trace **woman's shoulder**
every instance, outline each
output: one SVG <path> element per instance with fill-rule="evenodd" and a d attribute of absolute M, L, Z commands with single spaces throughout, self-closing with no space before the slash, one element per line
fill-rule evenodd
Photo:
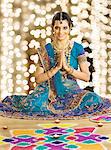
<path fill-rule="evenodd" d="M 81 43 L 74 41 L 73 44 L 73 50 L 74 54 L 78 57 L 80 55 L 85 53 L 84 50 L 83 45 Z"/>
<path fill-rule="evenodd" d="M 83 48 L 83 47 L 82 43 L 81 43 L 74 41 L 73 43 L 76 48 Z"/>

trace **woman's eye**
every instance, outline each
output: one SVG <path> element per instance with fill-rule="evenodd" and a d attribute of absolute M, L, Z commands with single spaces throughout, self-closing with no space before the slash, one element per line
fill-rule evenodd
<path fill-rule="evenodd" d="M 66 26 L 64 27 L 65 31 L 68 27 Z"/>
<path fill-rule="evenodd" d="M 56 31 L 58 28 L 56 25 L 55 27 Z"/>

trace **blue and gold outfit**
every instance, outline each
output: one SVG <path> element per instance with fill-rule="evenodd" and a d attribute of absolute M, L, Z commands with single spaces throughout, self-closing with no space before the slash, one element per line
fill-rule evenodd
<path fill-rule="evenodd" d="M 81 89 L 77 83 L 76 79 L 72 76 L 70 74 L 64 75 L 64 71 L 60 70 L 50 79 L 50 89 L 48 81 L 46 81 L 37 86 L 32 93 L 26 96 L 20 95 L 16 95 L 8 96 L 4 99 L 2 101 L 0 104 L 0 115 L 10 117 L 26 118 L 30 119 L 47 118 L 47 119 L 59 117 L 61 119 L 66 117 L 68 119 L 74 118 L 77 116 L 88 116 L 98 114 L 107 113 L 111 111 L 111 103 L 109 99 L 100 97 L 100 96 L 93 92 L 88 91 Z M 71 67 L 77 70 L 78 68 L 79 63 L 78 62 L 78 58 L 84 56 L 85 53 L 83 48 L 81 44 L 74 42 L 70 54 L 70 62 L 69 62 Z M 48 58 L 48 62 L 44 62 L 45 64 L 49 62 L 50 66 L 49 65 L 49 69 L 54 67 L 56 65 L 56 61 L 55 59 L 56 55 L 54 51 L 54 49 L 51 43 L 46 44 L 45 46 Z M 52 89 L 53 97 L 55 101 L 52 104 L 49 98 L 49 93 Z M 50 97 L 51 99 L 51 94 Z"/>

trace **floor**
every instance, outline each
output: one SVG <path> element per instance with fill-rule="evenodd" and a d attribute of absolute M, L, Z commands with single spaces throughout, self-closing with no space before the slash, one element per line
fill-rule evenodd
<path fill-rule="evenodd" d="M 111 150 L 111 122 L 107 123 L 103 123 L 103 127 L 98 127 L 98 123 L 90 121 L 89 119 L 69 120 L 61 120 L 60 123 L 55 123 L 55 120 L 31 120 L 15 119 L 0 117 L 0 150 L 43 150 L 47 149 L 56 150 L 69 150 L 67 149 L 76 150 Z M 60 137 L 55 137 L 55 134 L 59 136 Z"/>

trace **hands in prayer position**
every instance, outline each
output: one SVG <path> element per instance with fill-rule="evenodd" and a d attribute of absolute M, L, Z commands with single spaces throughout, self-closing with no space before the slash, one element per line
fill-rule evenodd
<path fill-rule="evenodd" d="M 78 56 L 76 60 L 79 66 L 80 70 L 75 69 L 74 67 L 70 66 L 70 58 L 71 54 L 70 53 L 72 49 L 72 48 L 69 36 L 70 30 L 72 25 L 71 21 L 69 24 L 68 20 L 64 19 L 63 21 L 62 19 L 62 24 L 60 20 L 55 20 L 53 26 L 52 31 L 53 29 L 52 45 L 53 49 L 57 55 L 55 56 L 56 58 L 56 66 L 55 66 L 50 69 L 46 69 L 49 71 L 42 70 L 45 68 L 41 69 L 37 69 L 42 71 L 37 71 L 36 75 L 35 73 L 36 81 L 38 83 L 40 83 L 50 79 L 51 78 L 60 70 L 62 69 L 66 71 L 66 74 L 69 74 L 73 76 L 74 78 L 86 81 L 89 81 L 89 77 L 90 77 L 88 66 L 85 59 L 85 61 L 79 61 Z M 68 54 L 67 60 L 66 58 L 66 54 Z"/>
<path fill-rule="evenodd" d="M 66 60 L 65 51 L 64 50 L 59 52 L 57 61 L 58 63 L 57 62 L 57 67 L 60 69 L 58 70 L 63 69 L 70 74 L 72 71 L 73 73 L 74 68 L 73 70 L 68 64 Z"/>

